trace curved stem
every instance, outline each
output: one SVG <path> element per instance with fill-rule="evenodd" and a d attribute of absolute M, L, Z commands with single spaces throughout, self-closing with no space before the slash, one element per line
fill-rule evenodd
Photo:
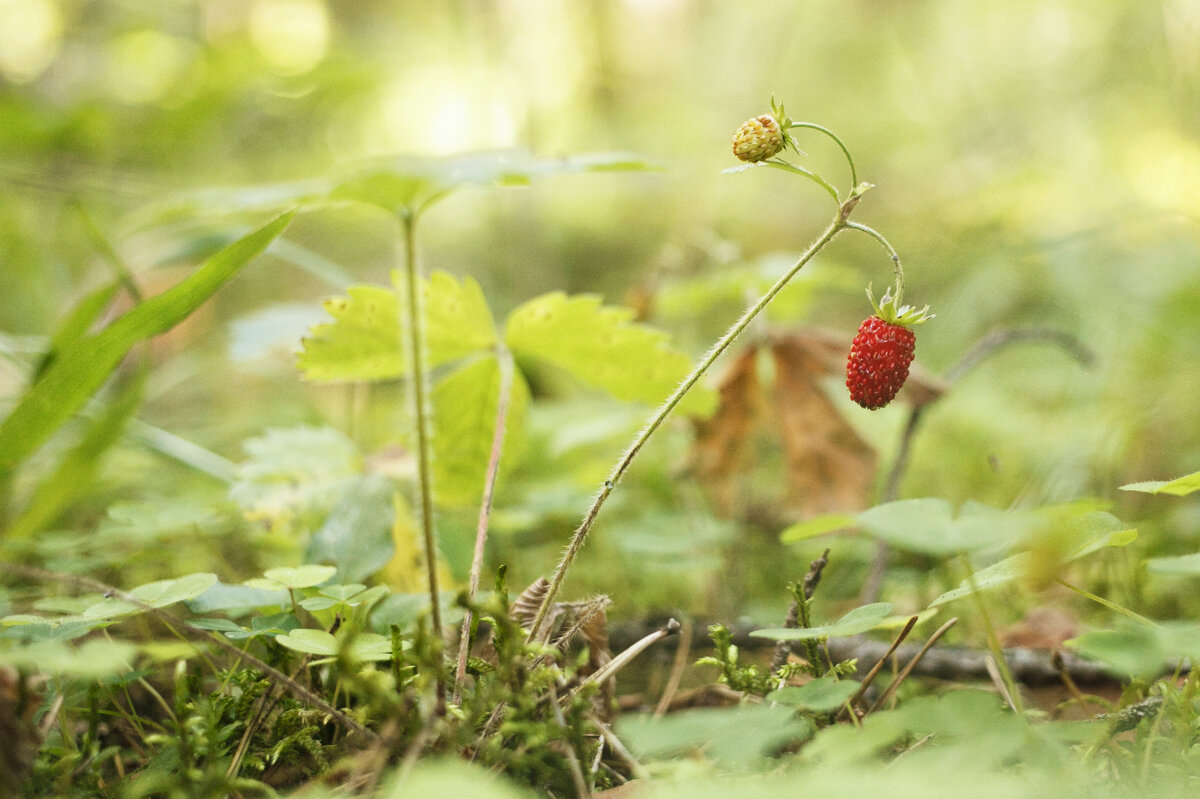
<path fill-rule="evenodd" d="M 834 201 L 840 205 L 841 201 L 837 189 L 827 182 L 817 174 L 809 170 L 790 163 L 781 159 L 776 158 L 762 162 L 764 165 L 801 175 L 813 181 L 822 187 L 833 197 Z"/>
<path fill-rule="evenodd" d="M 440 641 L 442 634 L 437 567 L 437 546 L 433 520 L 431 438 L 424 355 L 424 322 L 422 306 L 422 297 L 415 252 L 415 235 L 416 213 L 400 213 L 400 219 L 405 241 L 403 265 L 407 297 L 408 323 L 405 328 L 411 367 L 413 408 L 416 427 L 419 494 L 418 512 L 422 531 L 431 608 L 431 623 L 435 640 Z M 439 669 L 437 681 L 439 705 L 445 696 L 445 686 Z"/>
<path fill-rule="evenodd" d="M 855 165 L 848 149 L 836 134 L 824 127 L 814 123 L 806 122 L 792 122 L 789 129 L 802 128 L 806 128 L 816 130 L 825 134 L 834 140 L 845 156 L 848 162 L 851 174 L 851 186 L 858 186 L 859 182 L 857 177 Z"/>
<path fill-rule="evenodd" d="M 581 548 L 601 508 L 639 451 L 685 395 L 699 380 L 718 358 L 790 280 L 848 224 L 847 218 L 862 196 L 856 190 L 840 207 L 834 219 L 791 268 L 752 305 L 743 314 L 701 359 L 671 395 L 655 412 L 614 466 L 574 534 L 557 568 L 530 628 L 532 635 L 535 639 L 546 632 L 540 629 L 555 598 L 567 571 Z"/>
<path fill-rule="evenodd" d="M 853 222 L 847 222 L 846 226 L 864 233 L 876 239 L 885 249 L 893 262 L 896 282 L 895 302 L 897 306 L 901 305 L 903 288 L 903 268 L 897 251 L 881 233 L 865 225 Z"/>

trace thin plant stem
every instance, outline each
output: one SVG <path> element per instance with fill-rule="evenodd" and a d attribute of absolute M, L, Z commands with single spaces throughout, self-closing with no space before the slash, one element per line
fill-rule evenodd
<path fill-rule="evenodd" d="M 1137 622 L 1153 628 L 1159 626 L 1156 622 L 1133 611 L 1104 598 L 1072 584 L 1060 578 L 1055 578 L 1055 582 L 1073 592 Z"/>
<path fill-rule="evenodd" d="M 497 353 L 499 372 L 499 392 L 492 445 L 486 472 L 485 483 L 477 526 L 475 544 L 467 591 L 468 605 L 474 603 L 480 579 L 495 485 L 504 443 L 513 375 L 512 355 L 501 345 Z M 469 606 L 462 624 L 453 696 L 456 703 L 460 700 L 469 652 L 473 614 Z"/>
<path fill-rule="evenodd" d="M 412 399 L 417 437 L 417 454 L 419 493 L 418 514 L 420 519 L 425 553 L 425 561 L 430 600 L 431 623 L 434 639 L 440 642 L 442 633 L 437 566 L 437 553 L 433 514 L 432 488 L 433 484 L 430 433 L 430 415 L 427 403 L 428 390 L 426 384 L 424 326 L 421 291 L 415 249 L 415 235 L 416 213 L 409 212 L 400 215 L 404 241 L 403 271 L 407 290 L 408 323 L 405 327 L 412 382 Z M 445 682 L 438 670 L 437 691 L 439 705 L 445 699 Z"/>
<path fill-rule="evenodd" d="M 1013 709 L 1019 715 L 1024 715 L 1023 701 L 1017 684 L 1005 657 L 1000 641 L 979 590 L 974 570 L 965 553 L 961 558 L 966 569 L 968 583 L 971 589 L 971 595 L 983 625 L 988 647 L 994 659 L 1002 681 L 1009 691 Z"/>
<path fill-rule="evenodd" d="M 846 227 L 862 232 L 876 239 L 887 251 L 893 263 L 896 282 L 896 304 L 901 305 L 903 286 L 903 269 L 898 252 L 882 234 L 870 227 L 854 222 L 847 222 Z"/>
<path fill-rule="evenodd" d="M 655 412 L 617 462 L 576 529 L 566 550 L 556 569 L 549 586 L 530 628 L 536 639 L 542 635 L 541 627 L 553 603 L 567 571 L 572 564 L 588 535 L 600 510 L 642 447 L 686 394 L 789 281 L 847 225 L 849 215 L 869 186 L 865 184 L 854 190 L 849 199 L 841 204 L 834 219 L 800 257 L 794 265 L 750 307 L 744 313 L 700 360 L 670 396 Z"/>
<path fill-rule="evenodd" d="M 849 165 L 851 176 L 851 186 L 859 186 L 855 165 L 848 149 L 838 136 L 828 129 L 820 125 L 809 122 L 793 122 L 789 127 L 790 129 L 803 128 L 812 129 L 823 133 L 832 139 L 839 147 L 845 156 Z"/>

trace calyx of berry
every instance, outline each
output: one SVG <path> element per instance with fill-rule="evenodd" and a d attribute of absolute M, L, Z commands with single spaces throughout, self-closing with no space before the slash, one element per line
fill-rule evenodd
<path fill-rule="evenodd" d="M 799 148 L 796 141 L 790 132 L 793 122 L 786 114 L 782 103 L 777 103 L 773 95 L 770 100 L 771 108 L 771 114 L 777 122 L 783 137 L 785 147 L 789 147 L 801 155 L 805 154 Z"/>
<path fill-rule="evenodd" d="M 901 305 L 901 290 L 898 285 L 894 295 L 891 286 L 887 289 L 878 302 L 874 298 L 871 287 L 867 287 L 866 293 L 877 316 L 890 324 L 907 327 L 923 323 L 935 317 L 935 314 L 929 313 L 930 305 L 919 309 L 914 306 Z"/>

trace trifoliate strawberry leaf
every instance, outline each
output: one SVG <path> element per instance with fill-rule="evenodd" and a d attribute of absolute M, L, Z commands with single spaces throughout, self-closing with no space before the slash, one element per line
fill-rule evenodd
<path fill-rule="evenodd" d="M 472 277 L 467 276 L 460 280 L 446 272 L 435 269 L 422 283 L 427 363 L 428 368 L 455 361 L 472 354 L 491 349 L 496 343 L 496 327 L 481 287 Z M 393 283 L 401 293 L 402 277 L 397 271 L 393 276 Z"/>
<path fill-rule="evenodd" d="M 338 297 L 326 300 L 323 307 L 335 321 L 314 326 L 303 340 L 303 347 L 296 364 L 305 378 L 314 382 L 365 381 L 396 378 L 405 372 L 406 364 L 402 353 L 399 300 L 397 293 L 389 288 L 373 286 L 356 286 L 348 288 L 348 297 Z"/>
<path fill-rule="evenodd" d="M 306 379 L 316 382 L 367 381 L 393 379 L 407 374 L 408 364 L 401 327 L 404 314 L 401 307 L 402 291 L 379 286 L 355 286 L 348 289 L 348 296 L 326 300 L 325 307 L 335 321 L 314 326 L 305 340 L 296 364 Z M 460 281 L 446 272 L 436 271 L 426 280 L 422 281 L 427 367 L 432 368 L 493 347 L 496 340 L 495 325 L 479 284 L 469 276 Z"/>
<path fill-rule="evenodd" d="M 1184 496 L 1200 490 L 1200 472 L 1196 472 L 1170 481 L 1148 481 L 1129 484 L 1121 486 L 1121 490 L 1141 492 L 1153 494 L 1165 494 L 1179 496 Z"/>
<path fill-rule="evenodd" d="M 691 369 L 691 358 L 669 346 L 666 334 L 632 321 L 632 310 L 602 305 L 598 297 L 587 295 L 569 297 L 559 291 L 531 299 L 515 310 L 507 320 L 505 338 L 508 347 L 520 358 L 537 359 L 565 370 L 582 383 L 602 390 L 619 399 L 658 404 L 666 399 Z M 703 416 L 715 409 L 716 393 L 697 384 L 681 401 L 679 411 Z"/>
<path fill-rule="evenodd" d="M 486 356 L 466 364 L 439 381 L 432 392 L 434 415 L 434 483 L 437 501 L 444 505 L 476 504 L 480 501 L 494 437 L 501 381 L 500 364 L 494 356 Z M 523 377 L 513 369 L 505 427 L 501 474 L 512 465 L 512 458 L 519 454 L 524 442 L 524 424 L 529 398 L 529 389 Z"/>

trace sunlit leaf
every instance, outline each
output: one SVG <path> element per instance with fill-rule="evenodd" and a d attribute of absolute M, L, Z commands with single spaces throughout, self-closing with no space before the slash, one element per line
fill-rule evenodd
<path fill-rule="evenodd" d="M 757 637 L 780 641 L 793 641 L 810 640 L 828 637 L 845 637 L 860 634 L 876 627 L 888 617 L 893 607 L 890 603 L 882 602 L 870 604 L 853 609 L 832 624 L 807 628 L 778 628 L 757 630 L 750 633 L 751 637 Z"/>
<path fill-rule="evenodd" d="M 402 375 L 406 369 L 406 360 L 402 353 L 399 297 L 391 288 L 371 286 L 354 286 L 347 289 L 348 297 L 337 297 L 325 301 L 324 308 L 335 321 L 328 323 L 315 325 L 303 340 L 303 349 L 296 364 L 306 379 L 316 382 L 363 381 L 389 379 Z"/>
<path fill-rule="evenodd" d="M 582 383 L 607 392 L 618 399 L 638 401 L 657 405 L 666 399 L 691 369 L 691 359 L 670 347 L 664 333 L 632 321 L 632 310 L 602 305 L 598 296 L 584 295 L 571 297 L 557 291 L 528 301 L 513 312 L 506 322 L 505 341 L 519 359 L 531 358 L 547 362 L 568 372 Z M 678 408 L 683 412 L 704 415 L 714 410 L 715 393 L 697 384 L 685 397 Z"/>
<path fill-rule="evenodd" d="M 480 501 L 494 436 L 501 383 L 500 367 L 495 357 L 487 356 L 470 362 L 438 381 L 432 394 L 434 414 L 434 472 L 435 500 L 444 505 L 474 504 Z M 529 399 L 529 389 L 522 376 L 513 370 L 504 435 L 503 468 L 511 468 L 513 455 L 520 452 L 524 437 L 524 422 Z"/>
<path fill-rule="evenodd" d="M 406 374 L 408 369 L 401 326 L 404 317 L 400 302 L 403 291 L 373 286 L 355 286 L 348 289 L 348 296 L 327 300 L 324 306 L 335 322 L 313 326 L 304 343 L 296 364 L 306 378 L 315 382 L 371 381 L 397 378 Z M 459 280 L 445 272 L 435 271 L 422 283 L 426 346 L 426 365 L 431 368 L 492 348 L 496 340 L 495 325 L 480 286 L 470 277 Z"/>
<path fill-rule="evenodd" d="M 653 168 L 643 160 L 625 153 L 597 153 L 571 157 L 540 158 L 523 149 L 462 154 L 441 158 L 422 158 L 401 156 L 381 157 L 343 169 L 330 194 L 331 199 L 356 201 L 371 204 L 397 215 L 418 212 L 455 189 L 466 186 L 525 186 L 536 178 L 559 174 L 620 171 L 644 171 Z"/>
<path fill-rule="evenodd" d="M 189 276 L 165 292 L 136 306 L 98 333 L 77 340 L 70 350 L 60 354 L 0 425 L 0 476 L 10 472 L 36 449 L 95 393 L 135 345 L 172 328 L 204 303 L 213 293 L 264 250 L 290 223 L 292 214 L 286 214 L 242 238 L 210 259 Z"/>
<path fill-rule="evenodd" d="M 1121 486 L 1122 490 L 1148 493 L 1153 494 L 1165 494 L 1179 496 L 1184 496 L 1200 490 L 1200 471 L 1169 481 L 1148 481 L 1129 484 Z"/>
<path fill-rule="evenodd" d="M 422 283 L 427 361 L 429 368 L 458 360 L 472 354 L 493 348 L 497 339 L 495 324 L 480 286 L 474 278 L 467 276 L 459 280 L 445 271 L 435 270 Z M 394 272 L 393 281 L 397 287 L 402 286 L 400 273 Z"/>
<path fill-rule="evenodd" d="M 284 588 L 289 589 L 300 589 L 319 585 L 333 578 L 337 571 L 337 567 L 322 565 L 309 564 L 296 567 L 283 567 L 267 570 L 262 578 L 249 579 L 245 584 L 253 588 L 268 590 Z"/>

